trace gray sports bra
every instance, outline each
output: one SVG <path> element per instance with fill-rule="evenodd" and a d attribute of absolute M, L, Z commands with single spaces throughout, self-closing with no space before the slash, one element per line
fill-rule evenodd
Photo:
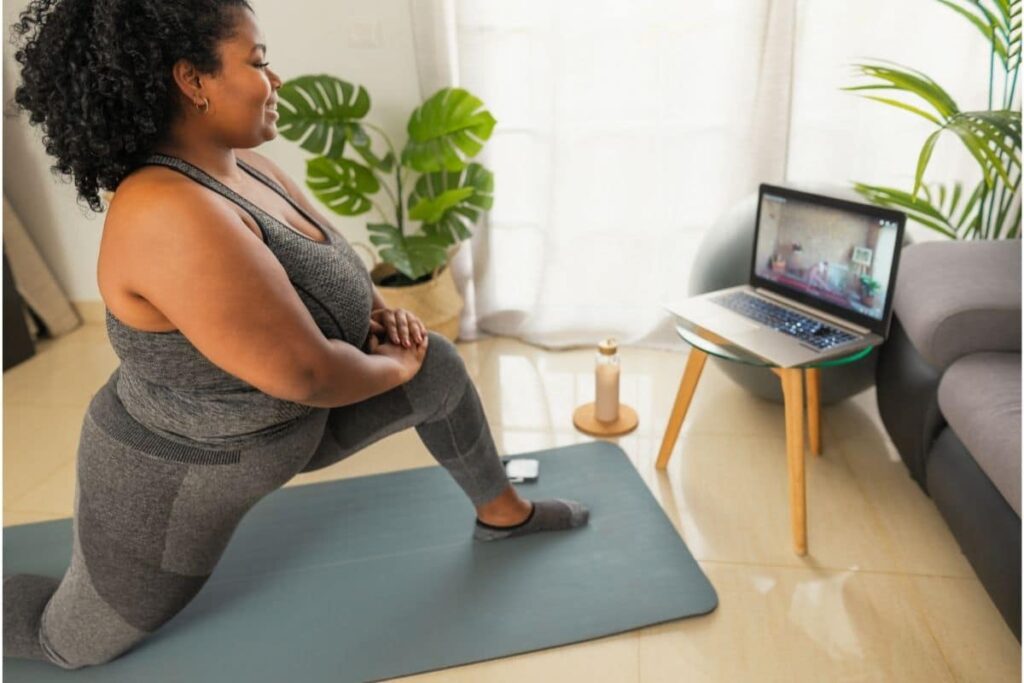
<path fill-rule="evenodd" d="M 166 438 L 192 446 L 229 450 L 256 445 L 273 437 L 316 408 L 272 397 L 212 364 L 179 331 L 153 332 L 131 328 L 106 310 L 106 324 L 109 340 L 121 362 L 116 382 L 117 394 L 129 414 L 144 426 Z M 246 210 L 258 224 L 264 242 L 281 263 L 295 289 L 325 336 L 362 347 L 368 336 L 373 287 L 365 266 L 344 238 L 312 217 L 270 178 L 238 159 L 239 167 L 277 192 L 326 236 L 327 242 L 317 241 L 289 227 L 197 167 L 178 158 L 154 153 L 142 163 L 168 166 L 228 198 Z"/>

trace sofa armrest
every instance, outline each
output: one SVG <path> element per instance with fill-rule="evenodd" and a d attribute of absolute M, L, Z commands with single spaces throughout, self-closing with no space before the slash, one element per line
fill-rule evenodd
<path fill-rule="evenodd" d="M 938 369 L 947 367 L 958 358 L 974 352 L 1009 352 L 1021 350 L 1021 242 L 1017 240 L 923 242 L 905 247 L 901 256 L 893 307 L 909 339 L 927 361 Z"/>

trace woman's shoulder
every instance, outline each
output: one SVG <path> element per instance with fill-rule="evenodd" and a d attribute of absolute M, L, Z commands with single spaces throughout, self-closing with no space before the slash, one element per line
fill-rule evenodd
<path fill-rule="evenodd" d="M 134 170 L 120 182 L 111 199 L 108 210 L 108 219 L 119 214 L 134 213 L 135 209 L 149 207 L 169 197 L 180 199 L 182 203 L 193 200 L 199 193 L 195 182 L 175 170 L 160 165 L 146 165 Z"/>
<path fill-rule="evenodd" d="M 203 225 L 223 222 L 242 225 L 258 236 L 258 226 L 250 225 L 230 201 L 226 201 L 191 179 L 169 168 L 154 165 L 142 167 L 134 171 L 119 184 L 109 204 L 104 223 L 101 252 L 106 246 L 110 252 L 119 251 L 121 247 L 135 249 L 160 234 L 168 233 L 168 227 L 175 226 L 171 233 L 187 233 L 190 240 L 201 240 L 206 235 L 213 237 L 211 232 L 205 229 L 183 230 L 187 226 Z"/>
<path fill-rule="evenodd" d="M 157 166 L 147 166 L 136 170 L 120 183 L 109 204 L 100 242 L 98 265 L 98 282 L 103 299 L 118 318 L 141 329 L 164 329 L 168 321 L 158 319 L 159 314 L 147 304 L 139 304 L 138 299 L 152 277 L 154 265 L 165 264 L 174 259 L 188 260 L 198 253 L 230 252 L 234 258 L 225 260 L 225 270 L 241 261 L 246 253 L 257 252 L 262 244 L 258 227 L 246 220 L 232 203 L 205 189 L 202 185 L 171 169 Z M 251 240 L 236 237 L 253 232 Z M 145 327 L 153 323 L 157 328 Z"/>
<path fill-rule="evenodd" d="M 110 201 L 104 229 L 137 226 L 140 222 L 147 223 L 154 222 L 158 225 L 166 225 L 169 219 L 183 215 L 208 214 L 210 218 L 223 218 L 226 210 L 232 214 L 240 214 L 241 210 L 236 211 L 232 202 L 225 200 L 195 180 L 169 167 L 154 164 L 142 166 L 132 172 L 121 181 Z"/>

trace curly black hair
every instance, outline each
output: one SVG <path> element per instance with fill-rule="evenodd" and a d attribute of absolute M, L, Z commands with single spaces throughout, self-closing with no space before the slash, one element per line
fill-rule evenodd
<path fill-rule="evenodd" d="M 216 45 L 232 37 L 235 27 L 234 9 L 243 8 L 253 11 L 247 0 L 33 0 L 11 27 L 16 61 L 22 65 L 21 82 L 14 95 L 17 111 L 28 110 L 30 124 L 41 126 L 46 152 L 58 161 L 50 170 L 74 181 L 79 196 L 95 213 L 104 210 L 98 191 L 112 190 L 162 142 L 184 102 L 173 79 L 172 66 L 180 59 L 187 59 L 202 73 L 217 75 L 222 67 Z"/>

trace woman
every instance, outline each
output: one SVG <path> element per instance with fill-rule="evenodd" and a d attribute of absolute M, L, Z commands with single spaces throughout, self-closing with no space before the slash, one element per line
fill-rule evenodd
<path fill-rule="evenodd" d="M 15 100 L 45 132 L 44 145 L 93 210 L 100 211 L 99 189 L 117 190 L 104 223 L 97 278 L 107 310 L 107 334 L 122 363 L 88 406 L 78 451 L 72 564 L 62 580 L 22 574 L 4 578 L 4 655 L 44 659 L 67 669 L 97 664 L 117 657 L 170 619 L 195 596 L 212 572 L 240 519 L 257 501 L 299 473 L 328 466 L 397 431 L 414 427 L 429 450 L 476 507 L 475 539 L 486 540 L 581 526 L 589 519 L 586 507 L 569 500 L 526 501 L 508 484 L 477 394 L 453 345 L 403 309 L 388 310 L 358 257 L 279 167 L 251 149 L 275 137 L 278 77 L 269 67 L 261 34 L 246 0 L 36 0 L 13 28 L 22 40 L 15 57 L 24 69 Z"/>

